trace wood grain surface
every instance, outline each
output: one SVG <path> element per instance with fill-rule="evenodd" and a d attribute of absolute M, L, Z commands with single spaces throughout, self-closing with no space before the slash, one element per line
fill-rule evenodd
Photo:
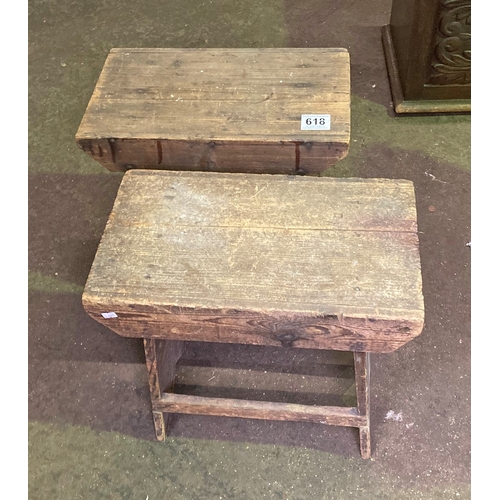
<path fill-rule="evenodd" d="M 155 171 L 130 171 L 125 174 L 85 287 L 82 304 L 90 315 L 122 336 L 213 341 L 359 351 L 391 352 L 421 333 L 424 315 L 414 192 L 413 183 L 405 180 L 311 178 L 294 176 Z M 102 312 L 115 312 L 118 317 L 107 319 L 102 317 Z"/>
<path fill-rule="evenodd" d="M 173 392 L 177 360 L 181 357 L 183 351 L 184 343 L 179 341 L 171 340 L 160 340 L 144 338 L 144 344 L 146 365 L 148 372 L 148 379 L 151 399 L 153 406 L 153 421 L 157 440 L 164 441 L 167 433 L 170 416 L 168 413 L 164 413 L 155 410 L 154 405 L 155 401 L 159 400 L 163 391 L 168 392 Z"/>
<path fill-rule="evenodd" d="M 344 157 L 348 151 L 350 136 L 350 63 L 348 50 L 333 48 L 228 49 L 118 48 L 110 51 L 76 135 L 78 145 L 108 169 L 114 171 L 125 171 L 132 168 L 267 173 L 294 173 L 317 174 Z M 301 130 L 301 114 L 331 114 L 331 130 Z"/>
<path fill-rule="evenodd" d="M 184 395 L 180 394 L 163 394 L 160 399 L 153 402 L 153 408 L 157 411 L 176 413 L 194 414 L 272 420 L 287 421 L 298 421 L 318 423 L 339 426 L 362 426 L 366 424 L 367 416 L 359 415 L 356 408 L 329 406 L 318 406 L 231 399 Z"/>

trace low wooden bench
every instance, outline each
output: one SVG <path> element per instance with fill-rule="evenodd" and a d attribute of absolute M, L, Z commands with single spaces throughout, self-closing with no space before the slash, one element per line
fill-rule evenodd
<path fill-rule="evenodd" d="M 134 170 L 125 173 L 83 293 L 83 306 L 89 315 L 122 336 L 143 338 L 157 439 L 166 438 L 165 413 L 189 413 L 235 417 L 304 421 L 359 428 L 362 457 L 370 457 L 369 404 L 369 352 L 392 352 L 419 335 L 423 327 L 424 315 L 414 189 L 410 180 L 313 178 L 297 176 Z M 184 341 L 234 343 L 354 352 L 357 407 L 302 405 L 175 394 L 173 384 Z"/>
<path fill-rule="evenodd" d="M 116 48 L 109 53 L 76 135 L 76 141 L 82 149 L 111 171 L 125 171 L 133 168 L 257 173 L 318 174 L 344 157 L 348 151 L 350 135 L 350 75 L 349 52 L 342 48 L 189 49 L 159 48 Z"/>

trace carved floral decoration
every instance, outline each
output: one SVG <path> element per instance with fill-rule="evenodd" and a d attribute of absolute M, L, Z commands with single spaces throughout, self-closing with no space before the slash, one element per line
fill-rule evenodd
<path fill-rule="evenodd" d="M 438 85 L 471 84 L 471 0 L 441 0 L 441 6 L 438 17 L 438 29 L 436 35 L 434 56 L 431 64 L 432 68 L 429 83 Z"/>

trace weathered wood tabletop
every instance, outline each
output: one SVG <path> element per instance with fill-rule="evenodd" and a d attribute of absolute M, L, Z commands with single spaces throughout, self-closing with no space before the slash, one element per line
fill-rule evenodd
<path fill-rule="evenodd" d="M 190 49 L 158 48 L 117 48 L 110 51 L 76 135 L 78 146 L 111 171 L 125 171 L 132 168 L 262 173 L 293 173 L 318 174 L 344 157 L 348 151 L 350 136 L 350 70 L 349 53 L 344 48 Z M 322 115 L 324 119 L 311 117 L 306 125 L 301 115 Z"/>
<path fill-rule="evenodd" d="M 423 328 L 424 316 L 414 188 L 408 180 L 312 178 L 296 176 L 131 170 L 125 174 L 84 290 L 83 303 L 88 314 L 122 336 L 228 342 L 370 352 L 391 352 L 417 336 Z"/>

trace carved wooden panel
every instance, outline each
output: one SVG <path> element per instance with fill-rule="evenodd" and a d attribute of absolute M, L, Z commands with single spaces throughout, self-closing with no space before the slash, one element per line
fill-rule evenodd
<path fill-rule="evenodd" d="M 471 0 L 393 0 L 390 24 L 383 27 L 382 37 L 395 111 L 399 113 L 460 112 L 470 112 L 471 82 Z"/>
<path fill-rule="evenodd" d="M 437 21 L 437 29 L 435 33 L 434 46 L 429 83 L 436 85 L 465 84 L 471 84 L 471 0 L 441 0 Z"/>

